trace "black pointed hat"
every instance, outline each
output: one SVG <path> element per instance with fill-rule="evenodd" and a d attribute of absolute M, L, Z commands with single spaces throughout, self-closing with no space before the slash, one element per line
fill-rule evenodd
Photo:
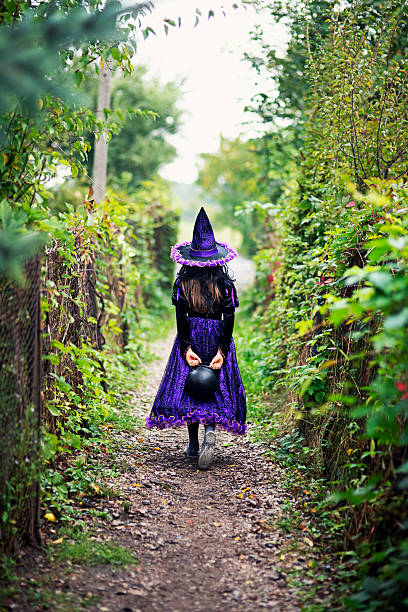
<path fill-rule="evenodd" d="M 171 254 L 171 258 L 178 263 L 184 265 L 204 267 L 211 266 L 223 265 L 234 258 L 238 255 L 237 251 L 225 244 L 215 240 L 214 233 L 209 219 L 203 207 L 201 207 L 195 222 L 192 241 L 179 243 L 172 247 Z"/>

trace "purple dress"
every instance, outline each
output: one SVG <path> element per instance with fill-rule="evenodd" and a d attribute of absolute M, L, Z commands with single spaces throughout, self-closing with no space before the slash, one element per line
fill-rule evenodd
<path fill-rule="evenodd" d="M 224 334 L 228 318 L 232 317 L 238 302 L 234 285 L 228 282 L 223 289 L 223 298 L 216 311 L 207 316 L 192 312 L 189 308 L 180 283 L 176 280 L 174 287 L 172 302 L 178 308 L 185 303 L 187 314 L 185 320 L 185 330 L 182 335 L 178 317 L 178 334 L 175 339 L 169 359 L 150 414 L 146 421 L 146 428 L 156 427 L 163 429 L 198 422 L 205 424 L 215 424 L 217 429 L 223 429 L 235 434 L 242 435 L 246 434 L 246 402 L 245 393 L 237 362 L 235 347 L 232 336 Z M 190 396 L 185 390 L 185 382 L 191 369 L 184 358 L 185 349 L 189 344 L 204 363 L 209 363 L 216 354 L 220 346 L 226 357 L 219 373 L 219 387 L 210 401 L 204 401 Z"/>

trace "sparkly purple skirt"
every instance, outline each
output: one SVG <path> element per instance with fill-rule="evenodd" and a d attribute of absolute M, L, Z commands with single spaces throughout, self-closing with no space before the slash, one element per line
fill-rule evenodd
<path fill-rule="evenodd" d="M 215 424 L 217 429 L 223 429 L 235 434 L 242 435 L 246 434 L 246 402 L 245 393 L 237 362 L 234 343 L 232 338 L 227 356 L 219 372 L 219 387 L 211 401 L 202 401 L 191 396 L 185 391 L 185 384 L 190 368 L 181 354 L 178 338 L 176 336 L 165 371 L 154 402 L 150 416 L 146 420 L 146 425 L 148 429 L 155 427 L 163 429 L 198 422 L 205 424 Z M 217 353 L 222 326 L 222 321 L 195 317 L 189 317 L 191 348 L 198 354 L 203 362 L 209 363 Z"/>

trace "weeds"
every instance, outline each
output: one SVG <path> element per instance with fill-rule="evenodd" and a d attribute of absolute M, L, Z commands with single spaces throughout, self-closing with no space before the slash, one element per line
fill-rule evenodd
<path fill-rule="evenodd" d="M 138 560 L 134 554 L 128 549 L 110 540 L 105 542 L 98 541 L 92 531 L 85 529 L 81 529 L 78 527 L 68 527 L 62 528 L 59 534 L 59 539 L 62 540 L 59 544 L 51 544 L 48 548 L 47 553 L 51 564 L 55 562 L 68 561 L 74 564 L 93 566 L 100 565 L 112 565 L 123 567 L 129 564 L 137 564 Z"/>

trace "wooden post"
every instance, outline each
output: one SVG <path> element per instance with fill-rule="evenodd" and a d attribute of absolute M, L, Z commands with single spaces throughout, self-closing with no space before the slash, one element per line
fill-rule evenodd
<path fill-rule="evenodd" d="M 98 140 L 95 136 L 93 175 L 93 183 L 94 199 L 97 203 L 103 201 L 105 197 L 107 168 L 108 148 L 108 144 L 101 132 Z M 99 119 L 104 119 L 103 109 L 110 109 L 111 83 L 113 61 L 110 57 L 105 63 L 100 74 L 98 89 L 97 110 L 96 114 Z"/>

